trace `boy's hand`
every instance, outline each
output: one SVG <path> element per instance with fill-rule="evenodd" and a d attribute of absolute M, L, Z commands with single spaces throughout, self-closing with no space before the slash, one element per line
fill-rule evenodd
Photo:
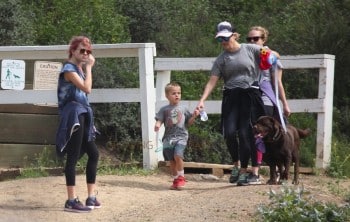
<path fill-rule="evenodd" d="M 161 124 L 161 123 L 157 121 L 154 127 L 154 131 L 157 132 L 159 131 Z"/>
<path fill-rule="evenodd" d="M 200 113 L 199 109 L 196 108 L 193 113 L 192 115 L 193 117 L 197 117 Z"/>

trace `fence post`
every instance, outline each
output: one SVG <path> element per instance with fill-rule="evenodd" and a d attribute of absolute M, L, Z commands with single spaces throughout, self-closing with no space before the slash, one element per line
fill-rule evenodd
<path fill-rule="evenodd" d="M 139 56 L 139 69 L 140 91 L 141 114 L 142 128 L 142 137 L 143 159 L 143 169 L 152 169 L 156 168 L 158 163 L 157 156 L 155 152 L 156 146 L 156 139 L 154 130 L 155 102 L 154 73 L 153 66 L 153 62 L 154 48 L 140 48 L 138 58 Z"/>
<path fill-rule="evenodd" d="M 319 68 L 319 85 L 318 98 L 324 99 L 324 112 L 318 113 L 317 122 L 317 130 L 316 153 L 316 168 L 327 168 L 329 165 L 331 154 L 332 129 L 333 105 L 333 101 L 334 67 L 335 62 L 334 60 L 334 56 L 330 57 L 326 55 L 325 54 L 326 58 L 324 58 L 325 68 Z"/>

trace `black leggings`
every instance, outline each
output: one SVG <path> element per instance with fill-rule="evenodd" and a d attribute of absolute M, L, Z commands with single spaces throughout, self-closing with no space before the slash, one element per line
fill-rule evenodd
<path fill-rule="evenodd" d="M 223 133 L 228 150 L 232 158 L 233 162 L 241 161 L 241 168 L 247 168 L 250 159 L 253 167 L 258 166 L 255 145 L 255 140 L 252 129 L 253 122 L 264 113 L 263 109 L 263 105 L 259 91 L 255 91 L 252 89 L 247 90 L 241 89 L 235 89 L 231 90 L 225 90 L 222 105 L 222 119 Z M 256 98 L 259 99 L 259 103 L 254 102 Z"/>
<path fill-rule="evenodd" d="M 85 125 L 86 118 L 86 114 L 79 115 L 79 120 L 80 126 L 77 131 L 74 132 L 66 147 L 67 154 L 67 158 L 65 168 L 66 186 L 75 186 L 76 172 L 76 165 L 78 161 L 85 153 L 88 155 L 88 159 L 86 167 L 86 182 L 90 184 L 94 184 L 96 179 L 97 167 L 99 157 L 99 153 L 96 145 L 94 141 L 88 142 L 88 125 Z"/>

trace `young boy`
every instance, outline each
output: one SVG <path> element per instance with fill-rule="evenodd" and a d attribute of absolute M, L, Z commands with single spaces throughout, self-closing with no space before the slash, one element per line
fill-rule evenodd
<path fill-rule="evenodd" d="M 165 93 L 168 100 L 169 104 L 161 108 L 155 117 L 156 121 L 154 130 L 158 133 L 160 126 L 164 123 L 165 130 L 164 135 L 162 139 L 163 145 L 163 153 L 165 161 L 170 161 L 170 169 L 174 179 L 170 189 L 180 189 L 185 186 L 184 167 L 183 165 L 184 151 L 186 147 L 188 139 L 188 132 L 187 127 L 191 125 L 195 120 L 195 118 L 199 115 L 199 111 L 197 109 L 191 114 L 187 108 L 179 104 L 181 99 L 181 88 L 179 84 L 173 82 L 166 85 L 165 89 Z"/>

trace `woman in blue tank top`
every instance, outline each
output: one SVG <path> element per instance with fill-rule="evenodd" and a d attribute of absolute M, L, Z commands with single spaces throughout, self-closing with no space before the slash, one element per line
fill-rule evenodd
<path fill-rule="evenodd" d="M 92 68 L 95 62 L 95 59 L 92 54 L 92 48 L 90 40 L 84 36 L 76 36 L 70 41 L 68 61 L 64 64 L 59 76 L 57 92 L 60 122 L 56 137 L 56 146 L 58 155 L 62 156 L 66 155 L 65 173 L 67 194 L 68 198 L 65 203 L 64 210 L 72 212 L 89 212 L 93 209 L 102 207 L 100 203 L 96 198 L 95 183 L 99 153 L 96 145 L 94 141 L 95 137 L 95 130 L 93 117 L 93 113 L 88 100 L 87 94 L 91 93 L 92 85 Z M 87 196 L 85 204 L 81 203 L 77 196 L 75 189 L 76 175 L 76 166 L 78 161 L 86 152 L 88 159 L 86 168 Z"/>

